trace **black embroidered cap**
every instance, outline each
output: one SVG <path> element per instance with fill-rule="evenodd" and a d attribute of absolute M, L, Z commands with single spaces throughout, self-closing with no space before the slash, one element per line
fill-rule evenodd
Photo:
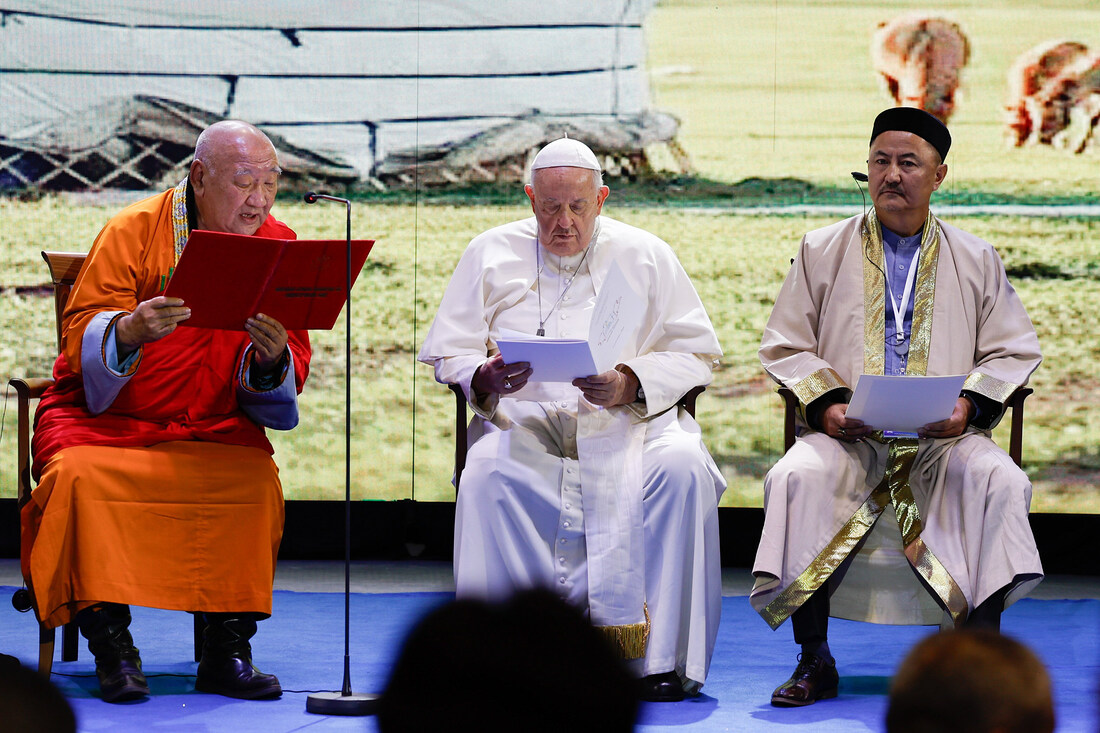
<path fill-rule="evenodd" d="M 909 132 L 918 136 L 930 143 L 940 155 L 941 161 L 945 160 L 951 145 L 951 136 L 946 126 L 930 113 L 915 107 L 893 107 L 882 112 L 875 118 L 871 139 L 871 144 L 881 133 L 895 130 Z"/>

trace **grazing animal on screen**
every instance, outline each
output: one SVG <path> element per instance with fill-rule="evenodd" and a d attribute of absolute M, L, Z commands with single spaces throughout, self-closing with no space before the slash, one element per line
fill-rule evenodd
<path fill-rule="evenodd" d="M 871 54 L 874 69 L 881 75 L 898 106 L 916 107 L 931 113 L 945 124 L 954 111 L 961 70 L 968 63 L 970 53 L 968 39 L 958 24 L 941 17 L 910 13 L 880 24 L 872 39 Z"/>
<path fill-rule="evenodd" d="M 1100 54 L 1091 52 L 1082 44 L 1074 42 L 1053 42 L 1038 46 L 1022 55 L 1009 72 L 1009 96 L 1006 108 L 1009 139 L 1017 146 L 1043 144 L 1071 150 L 1075 153 L 1083 153 L 1091 144 L 1094 130 L 1100 122 Z"/>

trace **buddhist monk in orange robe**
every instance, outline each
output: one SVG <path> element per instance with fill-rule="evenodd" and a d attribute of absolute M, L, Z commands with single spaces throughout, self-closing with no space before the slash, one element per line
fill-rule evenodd
<path fill-rule="evenodd" d="M 222 121 L 201 133 L 187 178 L 172 189 L 133 204 L 110 220 L 96 239 L 72 291 L 63 318 L 62 351 L 54 367 L 55 384 L 41 399 L 35 419 L 33 472 L 39 483 L 22 512 L 22 565 L 40 619 L 51 628 L 75 619 L 94 656 L 103 699 L 114 702 L 147 696 L 148 688 L 131 635 L 129 604 L 203 613 L 207 625 L 195 688 L 239 698 L 269 698 L 281 695 L 279 681 L 252 666 L 250 642 L 257 621 L 270 615 L 275 561 L 284 523 L 282 489 L 265 429 L 292 429 L 298 422 L 297 399 L 309 371 L 310 347 L 306 332 L 289 332 L 270 316 L 256 314 L 235 331 L 190 328 L 186 302 L 162 295 L 193 228 L 287 239 L 296 235 L 270 214 L 281 171 L 272 142 L 257 128 L 239 121 Z"/>

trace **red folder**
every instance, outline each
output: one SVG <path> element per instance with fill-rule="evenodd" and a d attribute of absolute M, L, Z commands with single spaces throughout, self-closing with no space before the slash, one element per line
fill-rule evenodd
<path fill-rule="evenodd" d="M 346 300 L 348 242 L 344 240 L 300 240 L 268 238 L 200 230 L 193 230 L 163 294 L 183 299 L 192 315 L 179 326 L 232 330 L 243 330 L 246 319 L 260 313 L 271 316 L 288 329 L 328 330 L 332 328 Z M 352 283 L 362 270 L 374 240 L 352 240 L 351 245 L 351 275 Z"/>

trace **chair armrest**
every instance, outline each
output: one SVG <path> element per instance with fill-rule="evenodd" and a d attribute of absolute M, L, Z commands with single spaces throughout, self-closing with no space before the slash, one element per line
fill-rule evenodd
<path fill-rule="evenodd" d="M 1012 411 L 1010 427 L 1010 436 L 1009 455 L 1018 467 L 1022 467 L 1022 448 L 1024 405 L 1026 398 L 1033 393 L 1033 389 L 1026 387 L 1020 387 L 1010 397 L 1007 402 Z"/>
<path fill-rule="evenodd" d="M 696 386 L 691 389 L 679 400 L 677 404 L 685 409 L 693 419 L 696 417 L 696 400 L 705 390 L 706 386 Z"/>
<path fill-rule="evenodd" d="M 39 399 L 48 387 L 54 384 L 53 378 L 22 378 L 14 377 L 9 380 L 9 385 L 13 387 L 20 399 Z"/>
<path fill-rule="evenodd" d="M 460 484 L 461 476 L 465 466 L 467 449 L 467 420 L 466 397 L 460 385 L 456 384 L 447 385 L 454 393 L 456 400 L 455 429 L 454 466 L 456 499 Z"/>
<path fill-rule="evenodd" d="M 799 404 L 799 400 L 793 391 L 786 387 L 780 386 L 777 391 L 783 400 L 785 409 L 784 422 L 784 451 L 789 450 L 794 444 L 796 437 L 796 420 Z"/>

